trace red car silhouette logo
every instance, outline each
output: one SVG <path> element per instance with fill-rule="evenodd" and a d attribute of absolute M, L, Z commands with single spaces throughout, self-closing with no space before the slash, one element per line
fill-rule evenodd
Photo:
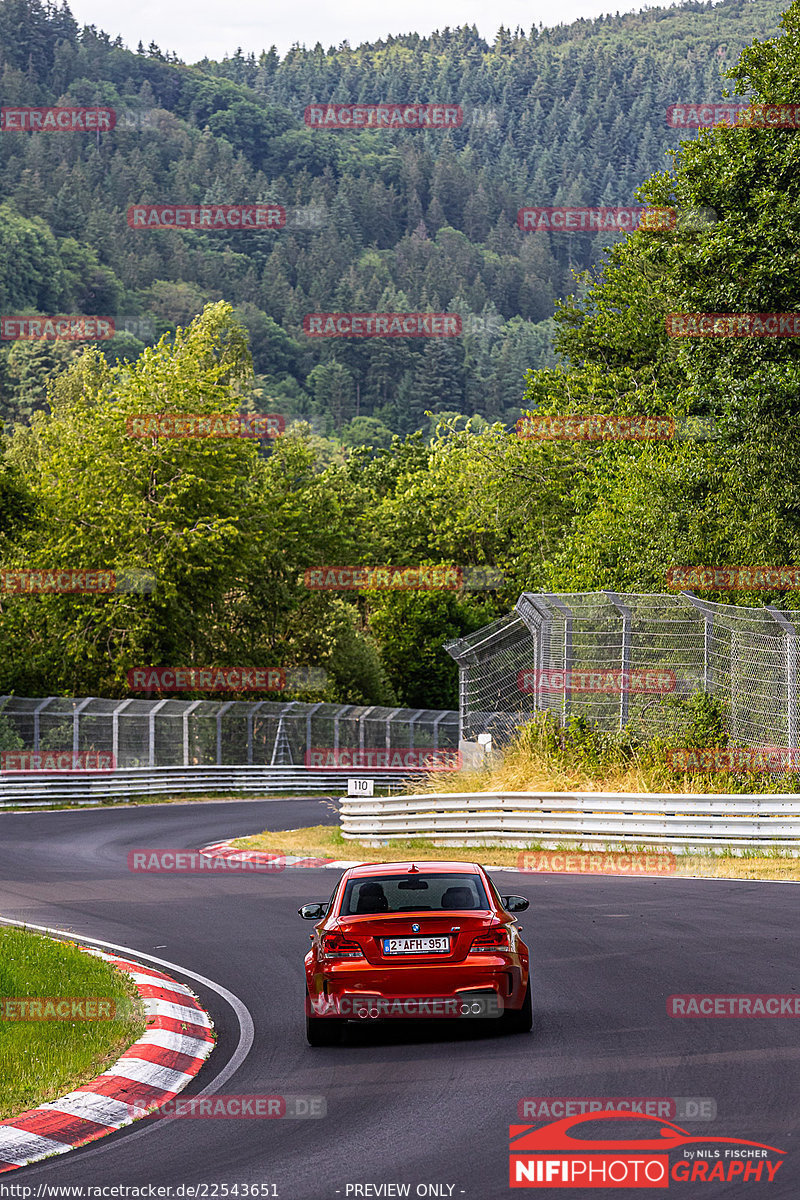
<path fill-rule="evenodd" d="M 784 1150 L 746 1139 L 715 1136 L 696 1136 L 679 1126 L 635 1111 L 608 1110 L 573 1116 L 539 1127 L 516 1125 L 510 1127 L 509 1186 L 535 1188 L 668 1188 L 671 1182 L 760 1181 L 763 1173 L 771 1183 L 784 1160 L 770 1161 L 770 1154 L 784 1155 Z M 705 1147 L 722 1145 L 729 1148 L 686 1151 L 671 1164 L 670 1153 L 688 1145 Z M 629 1123 L 620 1129 L 615 1129 L 619 1122 Z M 638 1127 L 629 1125 L 632 1120 L 640 1123 Z"/>
<path fill-rule="evenodd" d="M 692 1144 L 733 1144 L 759 1148 L 781 1154 L 786 1152 L 772 1146 L 743 1139 L 714 1136 L 696 1136 L 674 1124 L 636 1112 L 613 1110 L 568 1117 L 541 1127 L 518 1125 L 510 1125 L 510 1148 L 513 1153 L 540 1152 L 566 1152 L 578 1153 L 595 1150 L 612 1151 L 644 1151 L 665 1152 Z M 591 1138 L 572 1136 L 571 1131 L 576 1125 L 590 1132 L 592 1123 L 611 1120 L 649 1122 L 659 1130 L 654 1138 L 638 1138 L 610 1139 L 606 1137 Z"/>

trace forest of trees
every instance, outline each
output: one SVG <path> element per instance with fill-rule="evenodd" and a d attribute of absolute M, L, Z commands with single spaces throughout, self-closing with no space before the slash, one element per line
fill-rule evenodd
<path fill-rule="evenodd" d="M 273 49 L 187 67 L 152 43 L 133 52 L 95 27 L 79 28 L 68 9 L 36 0 L 0 0 L 0 92 L 4 105 L 103 104 L 121 114 L 111 133 L 55 136 L 3 131 L 0 148 L 0 312 L 72 312 L 151 317 L 156 336 L 186 324 L 208 303 L 227 299 L 249 331 L 255 370 L 254 405 L 310 420 L 315 429 L 351 445 L 367 440 L 379 445 L 427 426 L 425 411 L 473 414 L 511 425 L 519 415 L 526 369 L 554 365 L 552 306 L 573 289 L 572 271 L 600 260 L 608 235 L 527 233 L 516 227 L 520 206 L 566 204 L 631 205 L 644 178 L 665 167 L 680 135 L 665 123 L 669 103 L 720 99 L 725 85 L 722 73 L 751 39 L 778 31 L 779 0 L 724 0 L 513 33 L 502 28 L 491 46 L 469 27 L 357 47 L 294 49 L 281 61 Z M 132 231 L 125 212 L 132 203 L 249 202 L 275 200 L 288 210 L 286 229 L 265 233 Z M 452 130 L 325 132 L 304 126 L 304 107 L 318 100 L 454 102 L 463 106 L 464 124 Z M 458 311 L 464 336 L 451 340 L 309 340 L 301 328 L 307 311 Z M 0 419 L 23 420 L 44 403 L 44 385 L 74 352 L 67 346 L 19 343 L 0 350 Z M 126 332 L 104 349 L 108 356 L 136 353 L 142 343 Z"/>
<path fill-rule="evenodd" d="M 138 568 L 154 573 L 158 586 L 148 595 L 0 597 L 0 692 L 124 695 L 128 668 L 144 665 L 322 666 L 329 681 L 317 698 L 455 708 L 456 673 L 441 644 L 506 611 L 522 589 L 664 591 L 673 564 L 793 564 L 800 553 L 798 343 L 790 338 L 669 338 L 667 312 L 793 312 L 800 298 L 800 130 L 718 127 L 686 141 L 672 168 L 661 159 L 677 133 L 661 126 L 665 105 L 689 98 L 716 99 L 726 86 L 770 104 L 796 97 L 800 80 L 800 0 L 783 16 L 767 2 L 700 4 L 499 37 L 488 47 L 469 29 L 360 48 L 244 56 L 188 69 L 153 46 L 134 55 L 94 30 L 78 31 L 66 8 L 46 10 L 30 0 L 2 0 L 3 98 L 9 103 L 79 102 L 156 109 L 155 124 L 94 139 L 2 132 L 3 219 L 0 223 L 0 311 L 150 313 L 162 339 L 147 349 L 130 335 L 80 351 L 65 343 L 15 343 L 2 353 L 3 459 L 0 474 L 0 556 L 5 566 Z M 304 102 L 407 95 L 495 107 L 496 120 L 450 132 L 320 134 L 301 125 Z M 519 233 L 515 210 L 527 203 L 631 203 L 640 187 L 642 204 L 714 209 L 713 225 L 621 236 L 602 262 L 597 238 Z M 296 213 L 325 210 L 322 225 L 265 233 L 133 232 L 124 219 L 130 202 L 275 200 Z M 320 593 L 302 585 L 307 566 L 346 564 L 489 564 L 505 578 L 495 591 Z M 305 310 L 447 309 L 478 318 L 460 340 L 311 343 L 302 338 Z M 516 436 L 512 422 L 521 410 L 696 416 L 704 433 L 667 442 L 540 442 Z M 233 412 L 242 407 L 305 416 L 274 442 L 131 439 L 124 422 L 149 407 L 165 412 Z M 723 599 L 799 606 L 793 594 L 740 594 Z"/>

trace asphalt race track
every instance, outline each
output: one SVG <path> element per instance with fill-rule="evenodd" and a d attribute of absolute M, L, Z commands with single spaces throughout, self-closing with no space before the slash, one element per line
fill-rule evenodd
<path fill-rule="evenodd" d="M 673 1183 L 669 1187 L 686 1198 L 727 1196 L 800 1199 L 800 1019 L 677 1019 L 666 1016 L 666 996 L 675 993 L 791 993 L 800 990 L 798 884 L 494 874 L 502 891 L 526 895 L 532 907 L 520 917 L 534 966 L 534 1033 L 507 1036 L 439 1023 L 352 1027 L 345 1046 L 313 1050 L 305 1042 L 302 962 L 311 926 L 295 914 L 302 901 L 327 899 L 338 876 L 329 869 L 294 869 L 268 875 L 131 874 L 125 858 L 132 847 L 196 847 L 232 835 L 335 821 L 330 803 L 313 798 L 0 814 L 0 916 L 108 942 L 170 963 L 170 971 L 197 991 L 220 1033 L 218 1047 L 183 1097 L 205 1090 L 225 1068 L 241 1039 L 240 1020 L 230 1003 L 180 970 L 185 968 L 228 989 L 247 1008 L 255 1027 L 252 1048 L 220 1090 L 223 1094 L 324 1096 L 328 1115 L 320 1119 L 145 1120 L 83 1149 L 4 1175 L 0 1183 L 36 1185 L 172 1185 L 209 1185 L 205 1196 L 225 1195 L 212 1185 L 274 1184 L 279 1200 L 328 1200 L 402 1194 L 379 1185 L 408 1183 L 410 1194 L 486 1200 L 526 1194 L 508 1186 L 508 1130 L 522 1097 L 711 1097 L 717 1104 L 716 1120 L 683 1124 L 693 1133 L 752 1139 L 787 1151 L 775 1182 Z M 540 1188 L 535 1193 L 586 1197 L 594 1189 Z M 602 1188 L 599 1196 L 631 1196 L 629 1189 Z"/>

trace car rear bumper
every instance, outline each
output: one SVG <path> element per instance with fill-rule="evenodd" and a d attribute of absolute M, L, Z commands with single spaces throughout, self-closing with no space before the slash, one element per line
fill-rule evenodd
<path fill-rule="evenodd" d="M 489 1018 L 501 1015 L 506 1008 L 518 1009 L 522 1005 L 526 983 L 520 963 L 493 958 L 492 962 L 479 961 L 465 969 L 465 964 L 433 964 L 426 967 L 395 965 L 385 971 L 372 964 L 340 963 L 308 975 L 309 1012 L 312 1016 L 348 1019 L 396 1019 L 400 1018 L 437 1019 Z"/>

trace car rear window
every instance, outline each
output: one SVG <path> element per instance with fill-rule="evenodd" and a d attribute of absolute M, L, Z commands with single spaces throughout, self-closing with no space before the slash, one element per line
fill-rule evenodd
<path fill-rule="evenodd" d="M 429 873 L 421 872 L 408 875 L 386 875 L 362 876 L 351 879 L 346 885 L 340 915 L 357 915 L 422 911 L 443 911 L 486 910 L 490 908 L 481 877 L 471 873 Z"/>

